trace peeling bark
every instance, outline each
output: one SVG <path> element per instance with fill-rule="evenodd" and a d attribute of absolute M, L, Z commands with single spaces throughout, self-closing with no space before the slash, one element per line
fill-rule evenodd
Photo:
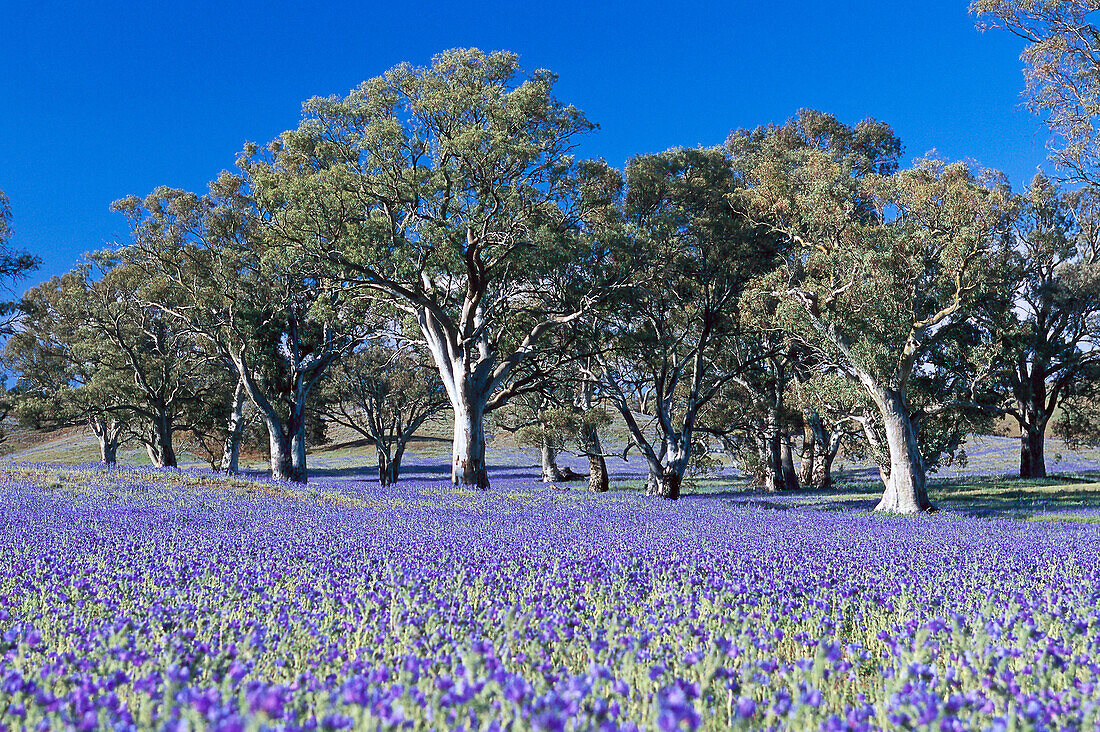
<path fill-rule="evenodd" d="M 880 390 L 876 396 L 876 402 L 883 420 L 890 460 L 889 472 L 885 479 L 886 487 L 882 498 L 875 508 L 876 511 L 911 514 L 935 510 L 927 496 L 926 483 L 926 472 L 920 452 L 917 433 L 904 398 L 893 390 Z"/>
<path fill-rule="evenodd" d="M 243 436 L 244 426 L 244 410 L 246 394 L 242 383 L 238 382 L 234 395 L 233 407 L 229 418 L 227 433 L 223 449 L 223 453 L 220 464 L 220 472 L 235 474 L 239 473 L 239 460 L 240 444 Z"/>
<path fill-rule="evenodd" d="M 117 463 L 117 454 L 121 439 L 121 427 L 112 420 L 94 418 L 89 422 L 93 432 L 97 437 L 102 464 L 108 467 L 114 467 Z"/>
<path fill-rule="evenodd" d="M 451 477 L 453 485 L 472 486 L 484 490 L 490 488 L 485 460 L 484 402 L 476 398 L 461 400 L 455 407 L 452 452 L 452 470 Z"/>
<path fill-rule="evenodd" d="M 542 480 L 545 483 L 554 483 L 562 481 L 564 477 L 557 464 L 557 450 L 553 444 L 549 435 L 543 433 L 541 438 L 540 453 Z"/>

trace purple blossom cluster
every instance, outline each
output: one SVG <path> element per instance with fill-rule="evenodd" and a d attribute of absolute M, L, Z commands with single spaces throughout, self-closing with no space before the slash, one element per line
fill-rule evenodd
<path fill-rule="evenodd" d="M 460 729 L 464 730 L 925 729 L 1094 729 L 1100 719 L 1100 527 L 1093 524 L 1033 523 L 950 514 L 909 518 L 766 508 L 704 496 L 659 503 L 633 493 L 558 492 L 527 481 L 498 481 L 491 493 L 462 492 L 437 483 L 410 483 L 383 490 L 368 486 L 298 487 L 262 481 L 226 481 L 195 473 L 91 469 L 10 471 L 0 478 L 0 719 L 15 729 Z"/>

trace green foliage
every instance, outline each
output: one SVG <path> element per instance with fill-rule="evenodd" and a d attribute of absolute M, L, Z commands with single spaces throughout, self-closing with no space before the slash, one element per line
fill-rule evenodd
<path fill-rule="evenodd" d="M 591 251 L 576 233 L 581 211 L 572 149 L 577 137 L 595 128 L 580 111 L 555 99 L 553 74 L 544 70 L 524 73 L 515 54 L 462 49 L 436 55 L 428 68 L 403 64 L 363 84 L 345 97 L 314 98 L 305 104 L 306 120 L 295 130 L 286 133 L 265 151 L 247 150 L 240 163 L 272 226 L 285 233 L 296 248 L 330 265 L 332 274 L 366 295 L 398 298 L 403 307 L 428 312 L 434 324 L 455 330 L 458 338 L 490 343 L 500 358 L 515 356 L 525 337 L 549 317 L 575 310 L 588 287 L 573 292 L 569 281 L 590 282 Z"/>
<path fill-rule="evenodd" d="M 1100 181 L 1100 139 L 1096 125 L 1100 102 L 1100 32 L 1090 20 L 1097 7 L 1095 0 L 971 0 L 970 12 L 978 16 L 978 26 L 983 30 L 998 28 L 1007 30 L 1027 42 L 1020 59 L 1025 63 L 1026 96 L 1028 108 L 1044 117 L 1053 137 L 1050 146 L 1052 159 L 1069 178 L 1095 185 Z"/>

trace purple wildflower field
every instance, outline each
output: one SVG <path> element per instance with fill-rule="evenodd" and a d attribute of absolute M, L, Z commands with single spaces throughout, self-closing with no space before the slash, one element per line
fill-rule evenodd
<path fill-rule="evenodd" d="M 1100 720 L 1100 525 L 971 517 L 948 509 L 930 517 L 894 518 L 790 504 L 783 511 L 719 495 L 693 495 L 671 504 L 621 490 L 600 496 L 545 487 L 528 477 L 496 477 L 492 491 L 478 494 L 415 478 L 383 491 L 365 482 L 335 481 L 302 487 L 261 480 L 225 480 L 199 471 L 37 467 L 5 469 L 0 501 L 0 716 L 11 729 L 547 729 L 1094 729 Z"/>

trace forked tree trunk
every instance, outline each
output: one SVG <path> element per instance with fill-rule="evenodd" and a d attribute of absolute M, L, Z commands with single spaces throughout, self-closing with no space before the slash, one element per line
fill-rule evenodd
<path fill-rule="evenodd" d="M 683 478 L 690 460 L 690 443 L 681 439 L 666 445 L 665 459 L 663 465 L 650 465 L 650 471 L 647 483 L 647 493 L 669 500 L 676 500 L 680 497 Z"/>
<path fill-rule="evenodd" d="M 389 463 L 389 485 L 395 484 L 399 479 L 404 447 L 401 443 L 394 449 L 394 454 Z"/>
<path fill-rule="evenodd" d="M 102 464 L 108 467 L 114 467 L 117 463 L 117 454 L 120 440 L 119 436 L 120 430 L 111 421 L 93 418 L 90 422 L 93 432 L 97 437 Z"/>
<path fill-rule="evenodd" d="M 840 437 L 836 434 L 827 432 L 819 414 L 812 410 L 807 412 L 806 425 L 811 432 L 815 443 L 815 458 L 812 477 L 810 484 L 816 489 L 821 490 L 831 489 L 833 484 L 831 469 L 841 442 Z"/>
<path fill-rule="evenodd" d="M 276 480 L 304 483 L 307 481 L 304 424 L 301 419 L 290 419 L 285 426 L 278 421 L 270 418 L 264 418 L 269 434 L 270 465 L 272 478 Z"/>
<path fill-rule="evenodd" d="M 377 452 L 379 479 L 380 486 L 385 487 L 394 482 L 392 478 L 391 463 L 391 459 L 387 450 L 379 446 Z"/>
<path fill-rule="evenodd" d="M 889 474 L 885 478 L 885 492 L 874 510 L 884 512 L 912 514 L 935 510 L 927 496 L 925 467 L 920 453 L 917 431 L 911 419 L 904 396 L 894 390 L 879 390 L 875 400 L 883 420 L 890 460 Z"/>
<path fill-rule="evenodd" d="M 381 441 L 376 441 L 376 448 L 378 461 L 379 481 L 380 485 L 384 487 L 395 484 L 399 480 L 401 462 L 405 445 L 401 441 L 393 448 L 392 455 L 389 447 L 384 446 Z"/>
<path fill-rule="evenodd" d="M 220 467 L 221 472 L 235 474 L 239 473 L 239 463 L 240 445 L 242 440 L 244 428 L 244 410 L 246 395 L 243 385 L 239 382 L 234 394 L 233 407 L 228 421 L 226 438 L 224 444 Z"/>
<path fill-rule="evenodd" d="M 105 465 L 114 467 L 117 463 L 117 456 L 118 446 L 117 442 L 100 437 L 99 440 L 100 448 L 101 462 Z"/>

